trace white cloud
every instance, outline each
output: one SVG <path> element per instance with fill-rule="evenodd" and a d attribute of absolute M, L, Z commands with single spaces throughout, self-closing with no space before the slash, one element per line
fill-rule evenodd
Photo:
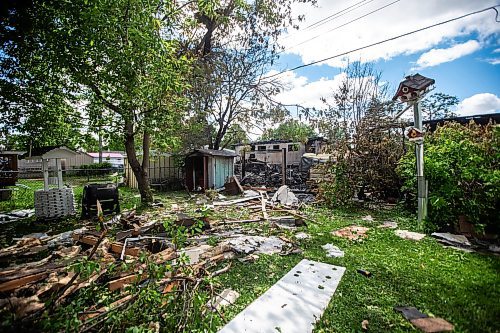
<path fill-rule="evenodd" d="M 282 37 L 281 42 L 286 48 L 286 53 L 298 54 L 304 63 L 315 61 L 427 26 L 496 4 L 497 0 L 454 0 L 452 4 L 447 0 L 423 0 L 417 1 L 403 0 L 375 13 L 338 29 L 332 29 L 387 4 L 379 1 L 370 2 L 366 5 L 333 20 L 315 29 L 303 29 L 309 25 L 352 5 L 352 0 L 319 0 L 317 6 L 313 7 L 307 4 L 297 4 L 293 6 L 294 13 L 306 15 L 306 21 L 301 24 L 303 30 L 298 32 L 292 31 L 288 37 Z M 336 67 L 344 65 L 346 59 L 368 61 L 387 60 L 399 55 L 410 54 L 424 51 L 444 42 L 475 33 L 480 41 L 500 31 L 500 25 L 494 21 L 494 12 L 488 11 L 439 26 L 370 48 L 352 53 L 345 57 L 336 58 L 326 61 L 328 65 Z M 294 46 L 318 35 L 321 36 L 299 46 Z"/>
<path fill-rule="evenodd" d="M 500 58 L 490 58 L 486 59 L 486 61 L 487 62 L 493 65 L 497 65 L 500 64 Z"/>
<path fill-rule="evenodd" d="M 421 69 L 438 65 L 443 63 L 450 62 L 464 56 L 472 53 L 480 49 L 481 47 L 480 43 L 475 40 L 470 40 L 466 42 L 461 44 L 457 44 L 451 47 L 443 49 L 432 49 L 429 51 L 422 54 L 419 58 L 416 63 L 417 66 L 412 69 Z"/>
<path fill-rule="evenodd" d="M 496 113 L 500 112 L 500 98 L 494 94 L 488 93 L 480 93 L 467 98 L 460 102 L 457 108 L 457 113 L 462 116 L 463 116 L 492 113 Z"/>
<path fill-rule="evenodd" d="M 280 76 L 280 80 L 285 87 L 284 91 L 278 94 L 275 99 L 279 102 L 286 105 L 298 105 L 309 108 L 324 108 L 325 104 L 321 100 L 321 98 L 330 96 L 333 92 L 340 84 L 345 77 L 345 73 L 341 73 L 330 79 L 324 77 L 316 81 L 310 82 L 307 77 L 299 76 L 294 72 L 288 72 Z M 276 74 L 276 71 L 271 71 L 268 75 Z"/>

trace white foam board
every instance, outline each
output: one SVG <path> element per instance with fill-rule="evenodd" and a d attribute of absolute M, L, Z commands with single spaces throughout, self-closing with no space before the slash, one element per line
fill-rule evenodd
<path fill-rule="evenodd" d="M 303 333 L 312 332 L 315 322 L 321 317 L 336 289 L 345 271 L 343 267 L 303 259 L 298 264 L 262 295 L 258 298 L 219 331 L 219 333 L 240 333 L 244 332 L 261 333 Z"/>

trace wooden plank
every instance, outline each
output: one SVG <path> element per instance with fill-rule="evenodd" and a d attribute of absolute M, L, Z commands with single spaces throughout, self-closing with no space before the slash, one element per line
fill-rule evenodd
<path fill-rule="evenodd" d="M 346 268 L 303 259 L 274 285 L 239 314 L 218 332 L 223 333 L 268 332 L 304 333 L 312 332 L 315 323 L 321 316 L 334 293 L 344 273 Z"/>
<path fill-rule="evenodd" d="M 18 288 L 26 285 L 33 282 L 39 281 L 45 278 L 49 275 L 49 271 L 45 271 L 40 273 L 39 273 L 22 277 L 18 279 L 13 280 L 3 283 L 0 284 L 0 292 L 5 292 L 14 290 Z"/>

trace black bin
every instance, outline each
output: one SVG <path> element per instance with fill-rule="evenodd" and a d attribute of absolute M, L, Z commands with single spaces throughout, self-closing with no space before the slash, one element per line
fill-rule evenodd
<path fill-rule="evenodd" d="M 97 216 L 97 199 L 100 202 L 102 209 L 104 215 L 109 215 L 120 212 L 119 201 L 118 188 L 113 184 L 86 184 L 83 189 L 82 206 L 82 218 L 89 218 Z"/>

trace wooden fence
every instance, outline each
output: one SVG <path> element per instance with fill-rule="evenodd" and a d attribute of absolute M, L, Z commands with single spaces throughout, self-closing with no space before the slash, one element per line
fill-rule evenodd
<path fill-rule="evenodd" d="M 179 157 L 169 154 L 163 154 L 165 155 L 155 156 L 150 159 L 150 164 L 148 170 L 149 177 L 151 186 L 155 188 L 166 189 L 176 189 L 182 186 L 184 179 L 183 167 Z M 125 167 L 124 167 L 127 186 L 137 189 L 138 187 L 137 181 L 129 164 L 127 159 L 125 159 Z"/>

